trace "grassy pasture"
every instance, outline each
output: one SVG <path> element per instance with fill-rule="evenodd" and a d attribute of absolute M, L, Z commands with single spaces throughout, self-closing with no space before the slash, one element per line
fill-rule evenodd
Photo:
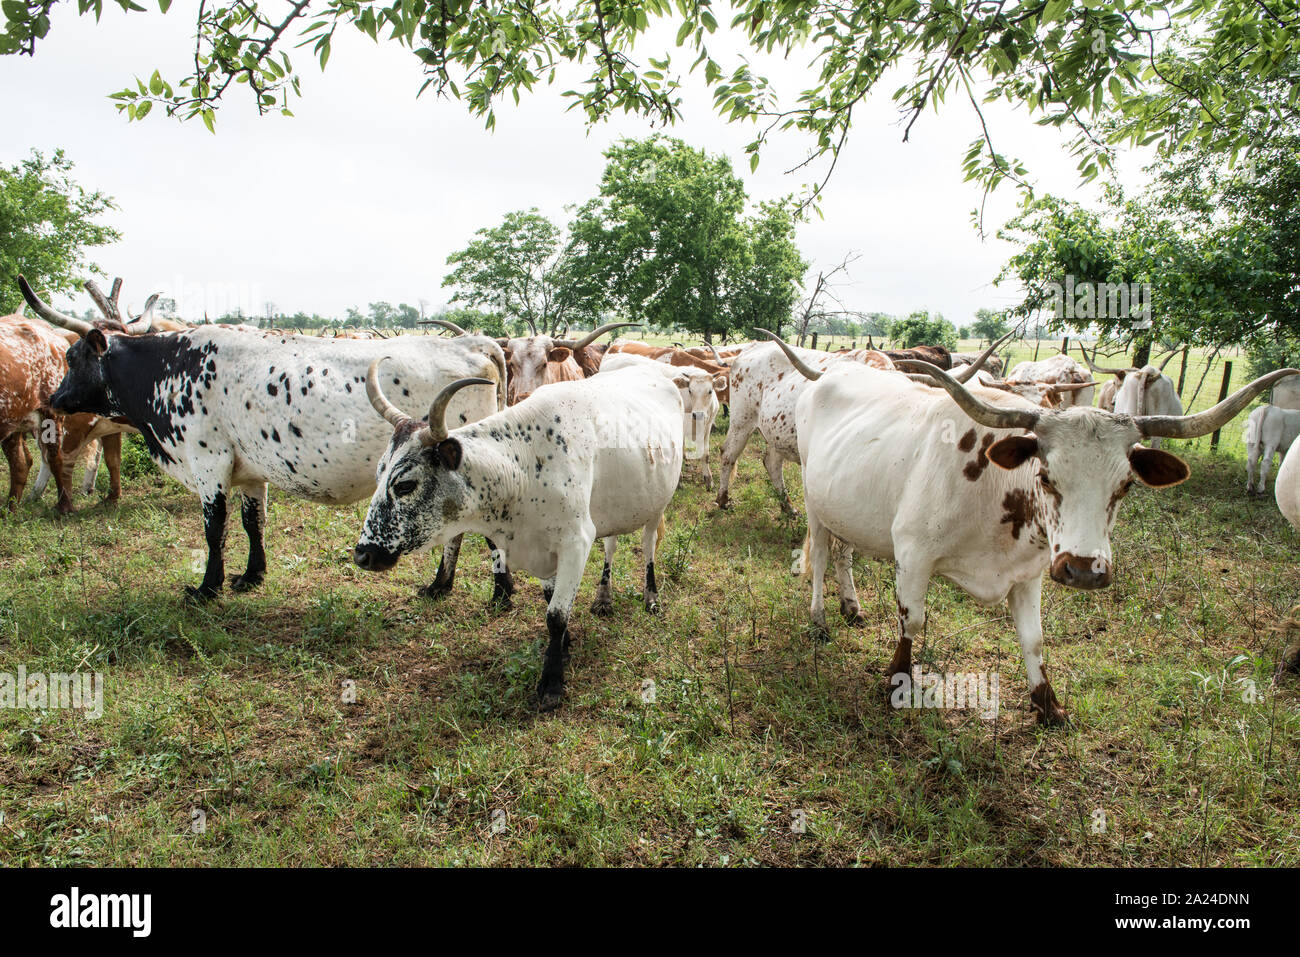
<path fill-rule="evenodd" d="M 1116 584 L 1097 594 L 1044 586 L 1048 668 L 1074 725 L 1050 732 L 1034 725 L 1013 630 L 1003 608 L 983 608 L 944 582 L 931 583 L 929 632 L 915 659 L 930 670 L 998 672 L 1002 709 L 992 722 L 971 711 L 888 712 L 882 674 L 895 641 L 891 568 L 859 559 L 856 571 L 867 626 L 850 630 L 827 601 L 834 642 L 818 646 L 806 636 L 808 585 L 788 574 L 804 525 L 781 516 L 761 465 L 759 435 L 744 456 L 730 512 L 720 513 L 692 473 L 675 499 L 659 561 L 662 615 L 648 616 L 639 605 L 639 536 L 623 542 L 615 571 L 615 617 L 599 620 L 586 612 L 600 568 L 595 548 L 576 610 L 567 700 L 557 712 L 539 716 L 532 701 L 546 632 L 539 584 L 521 576 L 512 613 L 489 613 L 490 565 L 481 542 L 467 541 L 454 595 L 435 605 L 413 594 L 433 573 L 431 557 L 405 558 L 389 576 L 363 574 L 348 559 L 365 507 L 326 508 L 272 493 L 267 537 L 271 568 L 264 589 L 196 609 L 181 603 L 182 586 L 198 578 L 204 547 L 197 499 L 153 472 L 130 477 L 115 511 L 83 499 L 78 514 L 56 521 L 47 501 L 0 519 L 0 671 L 105 673 L 105 713 L 98 721 L 70 711 L 0 710 L 0 864 L 949 864 L 1294 865 L 1300 862 L 1300 679 L 1270 680 L 1283 640 L 1276 627 L 1300 600 L 1300 539 L 1269 500 L 1246 500 L 1238 423 L 1230 424 L 1216 456 L 1201 442 L 1172 444 L 1193 464 L 1192 480 L 1165 493 L 1138 488 L 1125 501 L 1115 536 Z M 244 538 L 231 522 L 229 569 L 242 569 Z M 801 505 L 797 467 L 786 466 L 791 492 Z M 1201 394 L 1213 402 L 1219 381 L 1213 370 Z"/>

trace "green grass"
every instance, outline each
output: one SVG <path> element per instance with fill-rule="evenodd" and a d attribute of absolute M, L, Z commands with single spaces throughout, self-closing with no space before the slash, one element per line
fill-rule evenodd
<path fill-rule="evenodd" d="M 540 587 L 521 575 L 513 613 L 489 614 L 490 564 L 480 542 L 467 542 L 453 596 L 433 605 L 413 593 L 433 575 L 429 558 L 406 559 L 388 576 L 365 575 L 348 561 L 365 506 L 331 509 L 273 494 L 267 534 L 272 566 L 264 589 L 194 610 L 180 601 L 202 539 L 197 499 L 153 473 L 130 478 L 116 511 L 91 503 L 61 522 L 46 505 L 22 506 L 0 534 L 0 671 L 103 671 L 107 682 L 104 717 L 0 709 L 0 863 L 15 865 L 662 864 L 1271 865 L 1300 863 L 1300 699 L 1295 678 L 1270 684 L 1282 637 L 1274 628 L 1300 600 L 1300 542 L 1270 500 L 1247 501 L 1240 460 L 1186 449 L 1194 478 L 1172 491 L 1137 490 L 1127 498 L 1115 536 L 1116 584 L 1098 593 L 1044 587 L 1048 666 L 1074 725 L 1049 732 L 1034 725 L 1013 630 L 1003 608 L 984 609 L 945 583 L 931 585 L 929 634 L 916 657 L 930 668 L 1000 673 L 1002 712 L 994 722 L 960 711 L 886 711 L 883 672 L 895 641 L 891 567 L 858 561 L 859 593 L 870 624 L 849 630 L 831 610 L 832 644 L 819 647 L 806 636 L 808 586 L 788 573 L 804 527 L 781 516 L 761 465 L 757 435 L 742 462 L 732 511 L 721 514 L 692 475 L 674 500 L 660 557 L 662 616 L 648 616 L 639 605 L 639 536 L 623 543 L 615 572 L 615 617 L 599 620 L 587 613 L 600 563 L 595 549 L 579 600 L 566 702 L 556 713 L 537 714 L 533 698 L 545 629 Z M 240 568 L 245 540 L 232 522 L 229 567 Z M 799 501 L 798 469 L 787 466 L 787 480 Z M 200 834 L 190 827 L 194 808 L 207 815 Z M 655 682 L 655 703 L 642 703 L 645 680 Z"/>

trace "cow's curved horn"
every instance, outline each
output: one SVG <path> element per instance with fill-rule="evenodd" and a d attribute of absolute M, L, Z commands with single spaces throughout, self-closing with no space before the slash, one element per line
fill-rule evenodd
<path fill-rule="evenodd" d="M 1193 438 L 1209 433 L 1220 428 L 1239 413 L 1258 395 L 1282 379 L 1292 375 L 1300 374 L 1300 370 L 1288 368 L 1272 372 L 1253 381 L 1210 409 L 1193 415 L 1173 416 L 1163 416 L 1155 415 L 1134 417 L 1134 423 L 1144 437 Z"/>
<path fill-rule="evenodd" d="M 702 343 L 711 351 L 714 357 L 715 361 L 721 364 L 722 362 L 722 358 L 715 347 L 709 342 Z"/>
<path fill-rule="evenodd" d="M 160 294 L 156 293 L 151 295 L 145 304 L 143 312 L 134 320 L 124 324 L 128 333 L 135 335 L 145 334 L 151 330 L 154 319 L 153 311 Z"/>
<path fill-rule="evenodd" d="M 384 395 L 380 385 L 378 373 L 381 363 L 390 357 L 385 356 L 373 361 L 368 369 L 366 380 L 367 395 L 372 405 L 377 412 L 396 429 L 406 424 L 412 418 L 392 404 Z"/>
<path fill-rule="evenodd" d="M 431 404 L 428 417 L 428 426 L 420 432 L 419 439 L 424 446 L 432 445 L 446 438 L 448 433 L 445 421 L 446 410 L 451 400 L 458 391 L 472 385 L 490 385 L 495 387 L 497 383 L 491 379 L 479 377 L 456 379 L 441 390 Z"/>
<path fill-rule="evenodd" d="M 1096 347 L 1094 347 L 1093 357 L 1089 358 L 1086 348 L 1082 343 L 1079 343 L 1079 348 L 1090 370 L 1095 374 L 1124 375 L 1133 370 L 1129 368 L 1110 368 L 1097 366 L 1094 361 L 1096 354 Z"/>
<path fill-rule="evenodd" d="M 80 319 L 66 315 L 52 308 L 37 296 L 23 275 L 18 276 L 18 285 L 24 298 L 38 316 L 50 323 L 70 330 L 82 337 L 94 329 L 93 325 Z"/>
<path fill-rule="evenodd" d="M 469 335 L 464 329 L 453 322 L 443 319 L 433 319 L 421 324 L 430 324 L 435 325 L 452 332 L 458 336 Z"/>
<path fill-rule="evenodd" d="M 1015 333 L 1013 329 L 996 341 L 992 343 L 965 369 L 952 376 L 957 382 L 964 383 L 974 376 L 992 354 Z"/>
<path fill-rule="evenodd" d="M 601 325 L 581 339 L 576 341 L 568 339 L 557 339 L 553 341 L 556 346 L 567 347 L 575 351 L 585 348 L 601 336 L 616 329 L 626 327 L 639 327 L 642 323 L 624 322 L 618 322 Z"/>
<path fill-rule="evenodd" d="M 945 389 L 968 416 L 978 423 L 991 428 L 1033 430 L 1040 417 L 1040 413 L 1029 409 L 999 407 L 986 402 L 969 392 L 967 388 L 945 372 L 928 363 L 916 362 L 935 383 Z"/>
<path fill-rule="evenodd" d="M 1094 381 L 1079 383 L 1051 383 L 1047 384 L 1048 390 L 1055 393 L 1077 391 L 1099 385 Z"/>
<path fill-rule="evenodd" d="M 792 366 L 808 379 L 814 381 L 821 378 L 823 372 L 812 368 L 800 359 L 783 339 L 766 329 L 755 327 L 755 331 L 762 333 L 776 343 L 786 355 Z"/>

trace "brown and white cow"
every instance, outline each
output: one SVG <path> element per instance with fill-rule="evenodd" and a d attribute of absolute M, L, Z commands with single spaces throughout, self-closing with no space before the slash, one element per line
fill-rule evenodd
<path fill-rule="evenodd" d="M 1059 405 L 1063 408 L 1079 405 L 1091 406 L 1095 395 L 1095 385 L 1087 370 L 1065 352 L 1040 360 L 1025 360 L 1014 366 L 1005 378 L 1009 381 L 1022 382 L 1039 382 L 1050 385 L 1068 385 L 1088 383 L 1087 387 L 1071 392 L 1061 392 Z"/>
<path fill-rule="evenodd" d="M 638 326 L 636 322 L 606 323 L 578 340 L 536 334 L 524 337 L 501 337 L 496 340 L 504 351 L 507 367 L 507 405 L 514 405 L 543 385 L 567 381 L 577 381 L 595 374 L 599 370 L 602 352 L 591 348 L 597 338 L 617 328 Z M 460 336 L 467 335 L 464 329 L 447 320 L 432 320 L 431 324 L 438 325 Z"/>
<path fill-rule="evenodd" d="M 58 488 L 57 512 L 65 514 L 73 510 L 71 495 L 63 464 L 63 417 L 55 413 L 51 401 L 67 370 L 68 341 L 45 322 L 15 314 L 0 319 L 0 439 L 8 464 L 10 476 L 8 507 L 14 510 L 26 484 L 33 458 L 25 443 L 25 433 L 34 432 L 43 457 L 49 462 Z"/>
<path fill-rule="evenodd" d="M 715 358 L 711 359 L 696 355 L 694 351 L 675 346 L 654 346 L 632 340 L 619 339 L 609 345 L 607 355 L 628 354 L 650 359 L 678 368 L 693 368 L 705 372 L 722 385 L 718 391 L 718 398 L 721 404 L 730 407 L 729 373 L 731 364 L 715 352 Z"/>
<path fill-rule="evenodd" d="M 842 610 L 852 618 L 859 616 L 851 565 L 853 550 L 896 563 L 896 592 L 900 638 L 888 671 L 894 691 L 910 678 L 912 644 L 926 621 L 925 600 L 930 578 L 938 573 L 984 604 L 1008 601 L 1025 662 L 1032 704 L 1041 722 L 1058 724 L 1067 719 L 1043 670 L 1040 601 L 1043 572 L 1062 585 L 1088 590 L 1108 586 L 1114 573 L 1109 535 L 1122 499 L 1136 481 L 1159 489 L 1183 482 L 1190 473 L 1185 462 L 1170 453 L 1141 446 L 1144 437 L 1192 438 L 1215 430 L 1247 406 L 1254 396 L 1296 370 L 1284 370 L 1262 377 L 1205 413 L 1187 416 L 1123 416 L 1080 405 L 1058 411 L 1041 409 L 1018 395 L 963 384 L 934 366 L 925 371 L 942 390 L 846 362 L 818 376 L 797 403 L 797 425 L 809 526 L 807 571 L 812 575 L 812 627 L 826 637 L 823 579 L 833 539 Z"/>

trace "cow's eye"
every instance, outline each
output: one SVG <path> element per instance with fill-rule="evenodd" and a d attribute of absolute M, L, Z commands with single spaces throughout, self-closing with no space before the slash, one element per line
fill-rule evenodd
<path fill-rule="evenodd" d="M 409 495 L 414 491 L 418 483 L 414 480 L 405 480 L 395 484 L 392 489 L 395 496 L 402 497 Z"/>
<path fill-rule="evenodd" d="M 1054 486 L 1045 472 L 1039 472 L 1038 477 L 1040 483 L 1044 489 L 1049 490 L 1054 489 Z"/>

